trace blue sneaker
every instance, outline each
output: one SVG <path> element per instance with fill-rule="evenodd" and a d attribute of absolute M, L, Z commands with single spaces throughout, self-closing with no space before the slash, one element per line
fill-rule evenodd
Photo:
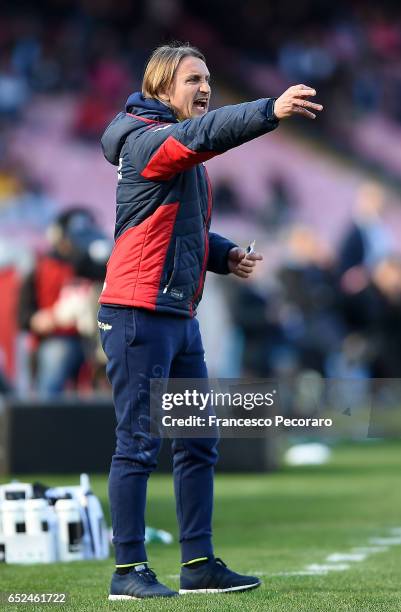
<path fill-rule="evenodd" d="M 154 572 L 145 564 L 141 564 L 133 567 L 126 575 L 121 575 L 114 573 L 112 578 L 109 597 L 108 600 L 123 600 L 162 597 L 171 597 L 178 596 L 177 592 L 171 590 L 163 584 L 159 583 Z"/>
<path fill-rule="evenodd" d="M 237 592 L 256 588 L 260 586 L 261 582 L 257 577 L 241 575 L 230 570 L 222 560 L 218 558 L 211 558 L 206 562 L 194 567 L 182 566 L 181 570 L 179 594 L 198 593 L 221 593 L 237 591 Z"/>

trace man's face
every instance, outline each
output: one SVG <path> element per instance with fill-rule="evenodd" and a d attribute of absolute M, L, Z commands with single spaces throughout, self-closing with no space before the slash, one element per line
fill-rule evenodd
<path fill-rule="evenodd" d="M 166 94 L 166 98 L 173 109 L 178 119 L 182 120 L 202 116 L 208 112 L 211 90 L 209 82 L 210 75 L 206 65 L 202 60 L 196 57 L 190 56 L 182 59 L 177 68 L 170 90 Z"/>

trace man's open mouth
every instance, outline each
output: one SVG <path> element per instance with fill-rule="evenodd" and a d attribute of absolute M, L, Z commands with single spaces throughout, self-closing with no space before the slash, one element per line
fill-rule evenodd
<path fill-rule="evenodd" d="M 205 110 L 207 109 L 208 101 L 207 99 L 199 99 L 194 101 L 194 106 L 200 110 Z"/>

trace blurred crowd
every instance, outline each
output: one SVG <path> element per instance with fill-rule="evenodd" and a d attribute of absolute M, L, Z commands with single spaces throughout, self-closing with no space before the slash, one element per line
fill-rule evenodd
<path fill-rule="evenodd" d="M 379 183 L 362 183 L 359 190 L 352 220 L 336 252 L 310 227 L 296 224 L 286 226 L 283 230 L 283 256 L 272 278 L 266 278 L 261 267 L 253 282 L 245 283 L 230 281 L 228 289 L 230 298 L 228 302 L 234 324 L 241 334 L 240 352 L 242 374 L 270 377 L 292 376 L 309 370 L 327 378 L 398 378 L 401 374 L 401 258 L 395 251 L 394 239 L 391 229 L 384 219 L 385 193 Z"/>
<path fill-rule="evenodd" d="M 271 215 L 262 215 L 266 237 L 276 235 L 282 253 L 272 274 L 264 264 L 258 266 L 254 278 L 243 281 L 234 277 L 219 277 L 217 281 L 222 298 L 220 308 L 229 313 L 229 352 L 224 358 L 228 363 L 213 364 L 211 374 L 220 375 L 232 371 L 236 362 L 241 376 L 290 378 L 306 372 L 333 379 L 399 378 L 401 374 L 401 259 L 396 252 L 391 228 L 385 220 L 386 194 L 380 183 L 365 182 L 359 188 L 351 222 L 344 235 L 336 253 L 312 227 L 300 224 L 288 217 L 291 207 L 283 203 L 283 217 L 274 214 L 278 190 L 272 192 Z M 105 273 L 105 264 L 112 246 L 89 211 L 81 207 L 71 207 L 56 217 L 47 230 L 48 248 L 32 259 L 29 269 L 20 275 L 15 311 L 17 351 L 15 380 L 7 382 L 3 372 L 0 384 L 3 390 L 14 391 L 21 395 L 36 393 L 46 396 L 59 394 L 68 390 L 103 391 L 108 388 L 104 373 L 104 357 L 97 339 L 97 300 Z M 217 208 L 230 201 L 228 186 L 217 188 Z M 214 306 L 205 313 L 209 319 L 219 318 L 218 308 Z"/>
<path fill-rule="evenodd" d="M 13 361 L 12 373 L 7 381 L 4 367 L 0 379 L 0 390 L 24 397 L 38 394 L 43 397 L 59 395 L 70 389 L 91 392 L 98 387 L 104 385 L 104 356 L 99 344 L 96 319 L 98 306 L 97 302 L 104 280 L 106 263 L 111 251 L 112 243 L 98 225 L 92 213 L 83 206 L 73 206 L 56 215 L 49 225 L 44 240 L 46 247 L 31 253 L 24 269 L 19 269 L 17 261 L 0 262 L 0 284 L 3 290 L 1 338 L 0 346 L 11 342 Z M 15 300 L 9 305 L 10 297 Z"/>
<path fill-rule="evenodd" d="M 396 124 L 401 121 L 401 10 L 397 4 L 353 1 L 330 3 L 323 0 L 271 3 L 254 0 L 248 3 L 230 2 L 197 3 L 190 0 L 121 0 L 117 3 L 107 0 L 40 0 L 33 4 L 20 0 L 3 9 L 0 27 L 0 285 L 3 298 L 0 307 L 0 392 L 52 395 L 75 389 L 88 391 L 108 389 L 104 374 L 104 357 L 97 342 L 96 306 L 111 245 L 100 220 L 85 205 L 60 206 L 43 177 L 39 180 L 28 163 L 16 157 L 9 145 L 16 126 L 23 123 L 34 99 L 57 99 L 67 95 L 74 99 L 74 113 L 69 126 L 71 138 L 97 147 L 100 133 L 130 92 L 139 87 L 144 63 L 151 49 L 162 42 L 176 39 L 193 42 L 205 52 L 213 75 L 214 104 L 280 92 L 291 82 L 305 82 L 316 87 L 326 110 L 315 127 L 343 146 L 347 141 L 351 122 L 364 114 L 381 113 Z M 335 251 L 313 227 L 297 223 L 296 199 L 284 174 L 270 178 L 258 210 L 247 210 L 247 220 L 280 246 L 280 255 L 274 270 L 260 265 L 256 278 L 245 283 L 229 277 L 219 280 L 223 308 L 229 312 L 232 351 L 225 359 L 238 361 L 239 373 L 260 376 L 288 376 L 309 370 L 331 378 L 399 377 L 401 373 L 401 260 L 396 253 L 394 236 L 385 216 L 386 194 L 381 183 L 363 183 L 359 189 L 351 221 Z M 244 217 L 244 206 L 229 179 L 214 184 L 215 214 Z M 228 369 L 217 366 L 214 376 Z M 29 243 L 24 239 L 29 229 Z"/>
<path fill-rule="evenodd" d="M 401 92 L 401 12 L 399 4 L 389 2 L 357 1 L 331 3 L 324 0 L 302 0 L 296 3 L 287 0 L 277 3 L 254 2 L 244 3 L 232 3 L 228 12 L 224 0 L 217 0 L 213 5 L 214 40 L 218 32 L 225 46 L 236 53 L 236 62 L 230 62 L 232 76 L 247 84 L 249 91 L 265 95 L 266 88 L 279 91 L 289 84 L 300 82 L 313 85 L 319 93 L 319 100 L 324 104 L 325 112 L 313 128 L 327 132 L 331 141 L 343 146 L 349 137 L 349 127 L 362 115 L 380 113 L 399 124 L 401 120 L 400 106 Z M 226 53 L 218 67 L 223 72 L 228 58 Z M 199 20 L 204 14 L 203 7 L 199 6 L 195 11 Z"/>
<path fill-rule="evenodd" d="M 361 113 L 382 112 L 396 121 L 401 122 L 401 9 L 395 2 L 354 1 L 331 3 L 324 0 L 302 0 L 295 4 L 289 0 L 276 3 L 231 1 L 229 11 L 225 0 L 206 3 L 178 0 L 122 0 L 116 4 L 110 0 L 40 0 L 34 4 L 20 0 L 4 8 L 0 28 L 0 116 L 3 120 L 16 118 L 34 93 L 57 94 L 69 91 L 80 95 L 80 105 L 75 124 L 76 133 L 86 138 L 97 137 L 105 122 L 127 93 L 139 85 L 145 60 L 151 49 L 167 39 L 189 40 L 205 51 L 213 71 L 213 77 L 233 91 L 238 88 L 266 95 L 267 89 L 276 95 L 288 83 L 305 82 L 316 87 L 327 110 L 319 124 L 339 140 L 346 135 L 346 126 Z"/>

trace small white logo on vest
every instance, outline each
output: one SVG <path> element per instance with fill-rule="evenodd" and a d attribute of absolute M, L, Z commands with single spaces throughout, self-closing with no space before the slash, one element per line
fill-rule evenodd
<path fill-rule="evenodd" d="M 112 329 L 112 325 L 99 321 L 97 321 L 99 329 L 104 330 L 102 331 L 107 331 L 111 329 Z"/>
<path fill-rule="evenodd" d="M 171 297 L 172 297 L 176 299 L 182 299 L 184 295 L 183 291 L 175 288 L 172 288 L 170 292 Z"/>

